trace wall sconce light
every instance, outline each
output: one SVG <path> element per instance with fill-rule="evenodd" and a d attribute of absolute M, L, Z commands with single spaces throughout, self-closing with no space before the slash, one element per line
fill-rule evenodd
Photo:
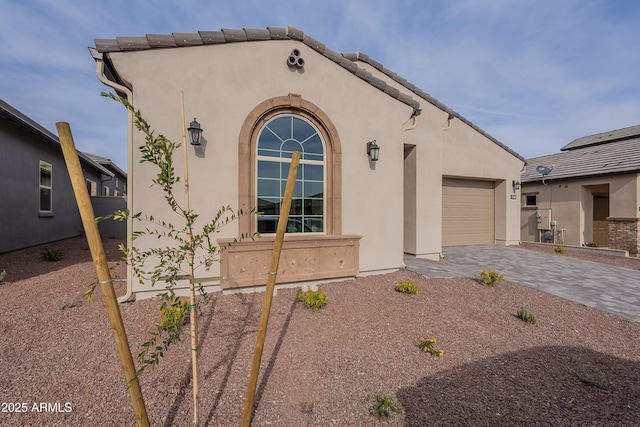
<path fill-rule="evenodd" d="M 188 128 L 189 136 L 190 134 L 191 145 L 197 146 L 201 145 L 200 140 L 202 130 L 199 123 L 197 122 L 195 118 L 194 119 L 190 124 Z"/>
<path fill-rule="evenodd" d="M 513 182 L 512 180 L 512 184 L 514 191 L 516 191 L 520 190 L 521 186 L 520 182 L 514 180 Z"/>
<path fill-rule="evenodd" d="M 377 145 L 375 140 L 367 142 L 367 154 L 369 157 L 371 161 L 378 161 L 379 157 L 380 147 Z"/>

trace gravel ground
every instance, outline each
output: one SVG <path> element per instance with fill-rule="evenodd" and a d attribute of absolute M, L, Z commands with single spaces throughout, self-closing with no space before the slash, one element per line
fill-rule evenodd
<path fill-rule="evenodd" d="M 253 426 L 346 426 L 503 425 L 640 425 L 640 324 L 507 281 L 500 282 L 496 288 L 486 288 L 468 278 L 428 279 L 405 270 L 389 274 L 364 277 L 321 286 L 330 299 L 325 309 L 312 313 L 297 302 L 295 289 L 279 290 L 273 302 L 253 421 Z M 79 238 L 0 255 L 0 270 L 8 271 L 0 290 L 0 426 L 119 426 L 136 425 L 99 290 L 94 303 L 88 303 L 79 296 L 96 278 L 85 240 Z M 227 295 L 214 294 L 208 303 L 200 300 L 200 426 L 239 426 L 264 293 Z M 192 404 L 189 340 L 185 333 L 183 341 L 166 352 L 157 369 L 143 373 L 141 384 L 152 426 L 191 426 Z M 120 304 L 133 354 L 137 354 L 159 317 L 157 299 Z M 385 423 L 368 415 L 371 395 L 393 396 L 406 410 Z M 117 241 L 109 240 L 104 243 L 116 278 L 124 276 L 124 265 L 118 264 Z M 445 350 L 443 358 L 420 352 L 415 343 L 422 338 L 437 338 L 436 348 Z M 415 297 L 394 292 L 395 282 L 411 278 L 421 289 Z M 44 247 L 63 250 L 64 260 L 53 263 L 40 260 Z M 536 316 L 537 325 L 526 324 L 514 316 L 522 305 Z M 124 293 L 124 283 L 118 283 L 117 292 Z"/>

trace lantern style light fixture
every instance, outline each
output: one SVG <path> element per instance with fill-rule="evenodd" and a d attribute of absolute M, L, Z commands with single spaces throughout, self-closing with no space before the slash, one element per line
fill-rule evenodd
<path fill-rule="evenodd" d="M 377 144 L 375 140 L 367 142 L 366 151 L 371 161 L 378 161 L 379 157 L 380 148 Z"/>
<path fill-rule="evenodd" d="M 188 128 L 188 130 L 191 142 L 191 145 L 197 146 L 201 145 L 200 140 L 202 130 L 199 123 L 197 122 L 195 118 L 194 119 L 190 124 Z"/>
<path fill-rule="evenodd" d="M 521 187 L 521 185 L 519 181 L 514 180 L 513 179 L 512 184 L 514 191 L 518 191 Z"/>

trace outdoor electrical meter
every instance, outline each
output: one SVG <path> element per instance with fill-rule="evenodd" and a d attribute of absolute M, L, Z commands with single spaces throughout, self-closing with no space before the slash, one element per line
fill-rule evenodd
<path fill-rule="evenodd" d="M 551 221 L 551 209 L 538 209 L 536 214 L 537 220 L 537 230 L 552 230 Z"/>

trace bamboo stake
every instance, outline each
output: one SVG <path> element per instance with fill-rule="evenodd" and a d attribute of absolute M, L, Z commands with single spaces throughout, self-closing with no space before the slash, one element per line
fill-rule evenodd
<path fill-rule="evenodd" d="M 137 376 L 124 326 L 118 304 L 104 250 L 93 210 L 69 124 L 65 122 L 57 122 L 56 126 L 76 199 L 87 239 L 97 274 L 105 305 L 122 367 L 138 426 L 143 427 L 149 426 L 149 421 L 139 382 Z"/>
<path fill-rule="evenodd" d="M 197 353 L 198 349 L 197 344 L 196 307 L 195 298 L 194 267 L 194 255 L 192 225 L 190 221 L 187 225 L 187 236 L 189 244 L 189 251 L 188 258 L 190 282 L 189 288 L 190 296 L 190 306 L 189 304 L 190 318 L 191 349 L 192 359 L 193 399 L 194 408 L 193 419 L 194 427 L 199 425 L 198 403 L 199 395 L 199 382 Z M 185 199 L 185 211 L 190 213 L 189 188 L 188 165 L 188 156 L 186 134 L 186 127 L 184 107 L 184 94 L 181 90 L 182 141 L 184 156 L 184 177 Z"/>
<path fill-rule="evenodd" d="M 244 409 L 242 423 L 242 427 L 249 427 L 251 421 L 259 371 L 267 329 L 275 285 L 280 256 L 294 189 L 300 156 L 300 151 L 295 151 L 292 157 L 290 168 L 285 189 L 283 204 L 281 208 L 268 276 L 262 309 L 257 339 L 255 347 L 248 388 Z"/>

